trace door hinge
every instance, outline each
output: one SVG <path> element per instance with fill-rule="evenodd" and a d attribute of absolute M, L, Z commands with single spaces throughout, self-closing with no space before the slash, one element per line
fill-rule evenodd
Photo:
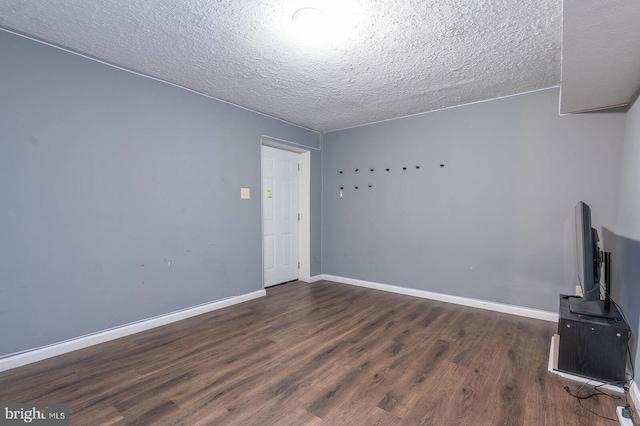
<path fill-rule="evenodd" d="M 297 166 L 299 172 L 300 170 L 300 164 L 298 162 Z"/>
<path fill-rule="evenodd" d="M 300 213 L 298 213 L 298 221 L 300 221 L 301 215 L 300 217 Z"/>
<path fill-rule="evenodd" d="M 300 262 L 298 262 L 298 269 L 300 269 Z"/>

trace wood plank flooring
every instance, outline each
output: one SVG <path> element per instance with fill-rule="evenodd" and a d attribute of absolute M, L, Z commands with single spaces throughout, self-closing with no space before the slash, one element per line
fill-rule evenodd
<path fill-rule="evenodd" d="M 616 425 L 585 410 L 562 388 L 567 384 L 574 392 L 579 386 L 546 371 L 551 337 L 557 327 L 552 323 L 323 281 L 312 284 L 293 283 L 269 289 L 266 297 L 8 371 L 0 374 L 0 402 L 70 402 L 72 425 L 144 424 L 185 425 L 481 425 Z M 615 420 L 615 408 L 620 402 L 603 396 L 582 401 L 584 407 Z"/>

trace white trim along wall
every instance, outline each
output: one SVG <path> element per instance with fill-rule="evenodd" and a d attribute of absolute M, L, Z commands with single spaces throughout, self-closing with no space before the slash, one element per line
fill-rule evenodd
<path fill-rule="evenodd" d="M 159 316 L 87 335 L 43 347 L 8 355 L 9 356 L 0 359 L 0 372 L 15 368 L 77 350 L 151 329 L 233 305 L 261 297 L 266 296 L 266 291 L 263 289 L 258 291 L 238 296 L 231 297 Z"/>
<path fill-rule="evenodd" d="M 309 282 L 314 282 L 320 280 L 324 280 L 347 284 L 411 296 L 450 303 L 520 316 L 554 322 L 558 322 L 558 313 L 518 306 L 457 296 L 438 293 L 415 289 L 348 278 L 324 274 L 320 276 L 320 278 L 312 277 Z"/>

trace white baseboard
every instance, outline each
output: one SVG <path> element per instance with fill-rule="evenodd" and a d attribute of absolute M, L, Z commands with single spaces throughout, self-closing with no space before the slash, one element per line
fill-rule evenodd
<path fill-rule="evenodd" d="M 397 286 L 366 281 L 330 275 L 326 274 L 321 275 L 323 280 L 331 281 L 395 293 L 450 303 L 504 313 L 554 322 L 558 322 L 558 313 L 518 306 L 457 296 Z"/>
<path fill-rule="evenodd" d="M 10 355 L 0 359 L 0 372 L 15 368 L 80 349 L 144 331 L 178 321 L 261 297 L 266 296 L 266 291 L 263 289 L 258 291 L 213 302 L 162 315 L 148 319 L 83 336 L 39 348 Z"/>
<path fill-rule="evenodd" d="M 639 389 L 636 381 L 635 380 L 631 382 L 630 387 L 629 394 L 636 409 L 636 412 L 639 417 L 640 415 L 640 389 Z"/>
<path fill-rule="evenodd" d="M 299 279 L 299 280 L 307 283 L 311 283 L 319 281 L 323 279 L 322 276 L 323 275 L 316 275 L 311 277 L 307 276 L 301 276 Z"/>

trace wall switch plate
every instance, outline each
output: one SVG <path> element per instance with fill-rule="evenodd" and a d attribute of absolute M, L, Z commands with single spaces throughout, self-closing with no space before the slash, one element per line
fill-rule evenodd
<path fill-rule="evenodd" d="M 576 293 L 575 291 L 576 296 L 583 297 L 582 289 L 580 285 L 577 285 L 576 288 Z"/>
<path fill-rule="evenodd" d="M 250 188 L 241 188 L 241 199 L 250 199 Z"/>

